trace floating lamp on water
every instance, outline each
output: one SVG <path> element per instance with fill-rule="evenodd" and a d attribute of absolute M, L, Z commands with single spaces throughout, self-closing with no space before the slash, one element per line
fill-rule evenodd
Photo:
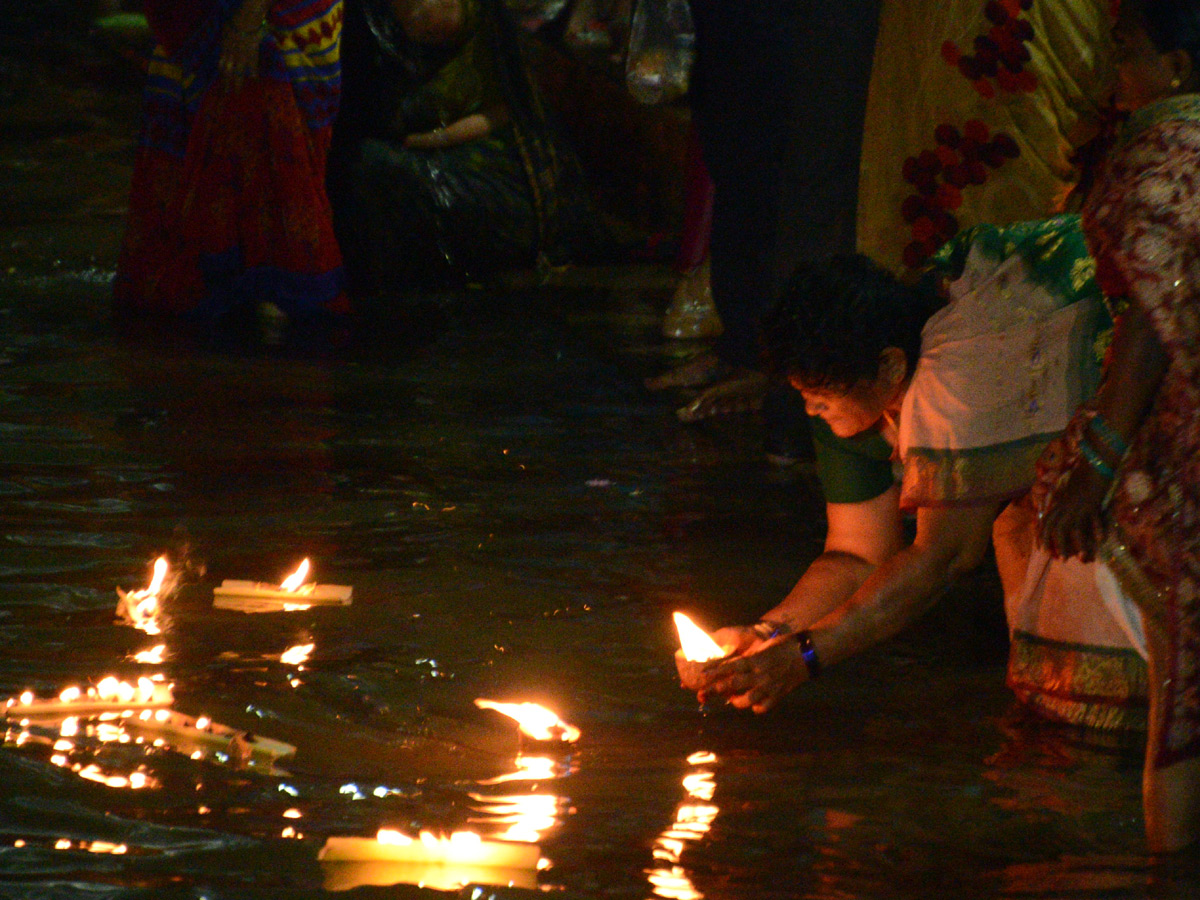
<path fill-rule="evenodd" d="M 225 580 L 214 592 L 214 607 L 251 613 L 258 612 L 297 611 L 308 609 L 314 606 L 349 606 L 352 601 L 352 586 L 326 585 L 306 581 L 311 567 L 310 561 L 306 557 L 294 572 L 277 585 L 267 583 L 237 580 Z"/>
<path fill-rule="evenodd" d="M 518 703 L 503 703 L 480 698 L 475 700 L 475 705 L 480 708 L 494 710 L 516 721 L 521 734 L 535 741 L 555 743 L 574 743 L 582 734 L 579 729 L 562 721 L 554 712 L 540 705 L 528 702 Z"/>
<path fill-rule="evenodd" d="M 295 755 L 296 747 L 280 741 L 252 735 L 217 723 L 205 716 L 194 718 L 166 708 L 123 709 L 119 712 L 92 710 L 66 716 L 38 711 L 38 706 L 17 704 L 9 708 L 10 717 L 19 715 L 22 731 L 16 734 L 10 729 L 5 735 L 5 742 L 21 746 L 29 742 L 50 743 L 60 755 L 99 744 L 117 744 L 169 750 L 197 759 L 210 759 L 241 769 L 272 770 L 277 761 Z M 95 767 L 86 768 L 79 764 L 72 764 L 68 755 L 54 756 L 51 761 L 89 779 Z M 128 776 L 126 787 L 141 787 L 137 780 L 142 776 Z M 57 722 L 56 733 L 46 734 L 46 721 Z"/>
<path fill-rule="evenodd" d="M 418 884 L 437 889 L 449 890 L 473 883 L 535 888 L 541 848 L 532 843 L 486 840 L 472 832 L 457 832 L 445 838 L 424 831 L 416 838 L 394 829 L 380 829 L 375 838 L 347 837 L 329 837 L 317 856 L 325 872 L 325 887 L 329 890 L 345 890 L 362 885 Z"/>
<path fill-rule="evenodd" d="M 119 620 L 151 635 L 161 634 L 161 626 L 158 620 L 160 609 L 159 594 L 162 590 L 168 568 L 167 557 L 159 557 L 154 564 L 151 581 L 147 588 L 126 592 L 117 587 L 118 601 L 116 613 Z"/>
<path fill-rule="evenodd" d="M 696 691 L 703 682 L 700 676 L 708 662 L 725 658 L 729 655 L 730 649 L 717 644 L 710 635 L 698 626 L 687 616 L 680 612 L 674 612 L 674 619 L 682 648 L 674 655 L 683 688 Z"/>
<path fill-rule="evenodd" d="M 117 712 L 166 707 L 172 705 L 173 697 L 171 685 L 142 677 L 134 684 L 109 676 L 85 690 L 78 687 L 67 687 L 55 699 L 37 699 L 30 690 L 8 700 L 5 711 L 8 717 L 22 717 L 74 716 L 82 713 Z"/>
<path fill-rule="evenodd" d="M 169 709 L 145 710 L 135 717 L 128 717 L 121 723 L 123 731 L 138 736 L 137 743 L 149 738 L 154 743 L 195 758 L 218 757 L 238 769 L 271 769 L 278 760 L 294 756 L 297 747 L 281 741 L 254 735 L 214 722 L 208 716 L 192 717 Z"/>

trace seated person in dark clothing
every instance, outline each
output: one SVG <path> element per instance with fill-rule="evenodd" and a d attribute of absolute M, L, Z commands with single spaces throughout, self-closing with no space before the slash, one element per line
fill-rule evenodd
<path fill-rule="evenodd" d="M 448 283 L 508 267 L 563 264 L 588 248 L 598 232 L 577 160 L 552 132 L 539 96 L 522 58 L 519 35 L 501 0 L 353 0 L 347 3 L 343 57 L 345 63 L 344 106 L 337 127 L 330 179 L 336 226 L 345 253 L 352 291 L 359 296 L 402 293 L 416 286 Z"/>

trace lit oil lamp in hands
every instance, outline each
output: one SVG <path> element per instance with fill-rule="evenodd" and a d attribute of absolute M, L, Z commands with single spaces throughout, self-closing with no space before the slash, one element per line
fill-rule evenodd
<path fill-rule="evenodd" d="M 708 633 L 693 623 L 689 617 L 680 612 L 674 612 L 674 619 L 682 648 L 676 652 L 675 659 L 682 686 L 687 690 L 698 691 L 704 687 L 707 680 L 704 675 L 712 662 L 727 658 L 734 648 L 720 646 Z"/>

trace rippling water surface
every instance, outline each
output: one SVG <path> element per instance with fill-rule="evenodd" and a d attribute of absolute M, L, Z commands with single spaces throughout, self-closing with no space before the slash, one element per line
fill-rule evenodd
<path fill-rule="evenodd" d="M 664 364 L 653 333 L 664 294 L 662 276 L 613 272 L 567 287 L 442 297 L 397 312 L 373 346 L 318 360 L 197 348 L 160 333 L 141 340 L 116 334 L 107 319 L 107 290 L 128 163 L 131 95 L 74 82 L 51 89 L 49 110 L 32 100 L 39 76 L 10 61 L 0 165 L 15 198 L 4 214 L 0 335 L 0 697 L 158 674 L 174 685 L 175 710 L 297 748 L 274 766 L 238 766 L 229 746 L 194 747 L 167 732 L 124 730 L 102 720 L 8 722 L 0 762 L 0 897 L 241 897 L 436 896 L 443 889 L 468 897 L 738 898 L 1184 898 L 1198 895 L 1194 869 L 1154 866 L 1142 854 L 1137 746 L 1101 745 L 1023 719 L 1003 688 L 1004 641 L 995 579 L 986 574 L 956 589 L 933 615 L 888 648 L 838 668 L 765 718 L 700 707 L 676 686 L 670 611 L 685 607 L 711 625 L 750 618 L 774 603 L 820 546 L 820 507 L 809 467 L 781 475 L 763 466 L 756 424 L 679 427 L 669 399 L 644 394 L 639 379 Z M 458 887 L 458 880 L 498 881 L 479 872 L 394 870 L 377 876 L 397 887 L 352 888 L 363 873 L 319 864 L 318 851 L 329 836 L 374 835 L 380 827 L 537 841 L 546 868 L 512 877 L 513 887 Z M 277 581 L 307 555 L 320 582 L 354 586 L 353 606 L 253 615 L 213 608 L 212 588 L 226 578 Z M 546 703 L 584 734 L 569 750 L 522 743 L 506 718 L 474 706 L 475 698 Z M 116 590 L 144 587 L 156 556 L 168 556 L 176 582 L 153 636 L 115 620 Z"/>

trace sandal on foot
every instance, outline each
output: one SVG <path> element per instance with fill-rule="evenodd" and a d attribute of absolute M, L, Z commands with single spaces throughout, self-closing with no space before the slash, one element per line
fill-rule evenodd
<path fill-rule="evenodd" d="M 742 369 L 739 373 L 706 389 L 691 402 L 675 412 L 680 422 L 691 423 L 712 417 L 753 412 L 762 409 L 769 381 L 763 373 Z"/>

